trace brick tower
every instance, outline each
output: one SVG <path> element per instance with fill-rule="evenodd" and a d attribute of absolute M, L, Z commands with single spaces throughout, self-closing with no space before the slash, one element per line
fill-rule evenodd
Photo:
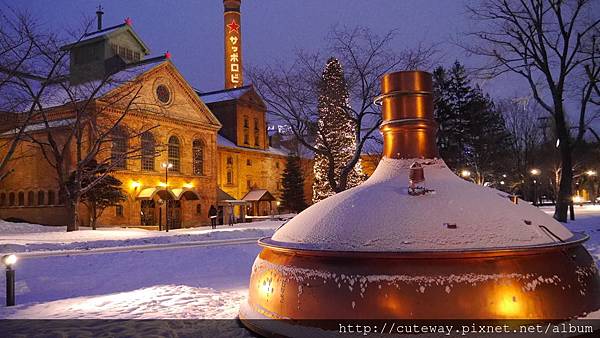
<path fill-rule="evenodd" d="M 241 0 L 223 0 L 224 8 L 224 28 L 225 70 L 225 88 L 227 89 L 240 87 L 243 85 L 242 64 L 242 51 L 241 28 L 241 18 L 240 14 Z"/>

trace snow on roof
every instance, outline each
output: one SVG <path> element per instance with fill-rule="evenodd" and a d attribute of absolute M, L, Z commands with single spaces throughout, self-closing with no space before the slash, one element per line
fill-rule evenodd
<path fill-rule="evenodd" d="M 64 119 L 48 121 L 48 128 L 56 128 L 70 125 L 76 121 L 73 117 L 68 119 Z M 25 127 L 24 132 L 30 132 L 34 131 L 43 130 L 47 128 L 45 122 L 40 122 L 38 123 L 30 124 Z M 13 129 L 1 134 L 2 136 L 15 134 L 19 132 L 18 128 Z"/>
<path fill-rule="evenodd" d="M 221 90 L 217 91 L 203 93 L 197 92 L 203 102 L 207 104 L 217 102 L 228 101 L 238 99 L 250 89 L 252 85 L 243 86 L 238 88 Z"/>
<path fill-rule="evenodd" d="M 61 49 L 66 50 L 70 49 L 75 46 L 83 45 L 103 38 L 121 31 L 127 31 L 131 33 L 133 37 L 140 45 L 143 49 L 144 54 L 148 55 L 150 51 L 146 45 L 127 22 L 116 25 L 100 30 L 95 31 L 93 32 L 87 33 L 79 40 L 61 47 Z"/>
<path fill-rule="evenodd" d="M 275 233 L 272 239 L 289 245 L 323 250 L 364 251 L 458 250 L 506 247 L 515 247 L 556 243 L 554 236 L 541 227 L 544 226 L 564 241 L 574 235 L 561 224 L 535 207 L 525 202 L 513 204 L 506 194 L 495 189 L 479 186 L 459 178 L 440 160 L 429 160 L 424 166 L 425 182 L 421 184 L 428 189 L 434 189 L 436 193 L 420 196 L 409 195 L 407 191 L 410 165 L 416 161 L 423 163 L 428 160 L 396 160 L 383 158 L 372 176 L 363 184 L 332 196 L 306 209 Z"/>
<path fill-rule="evenodd" d="M 43 108 L 50 108 L 81 101 L 89 100 L 92 94 L 95 92 L 94 98 L 102 97 L 114 89 L 126 84 L 134 81 L 141 75 L 162 63 L 167 62 L 165 56 L 161 56 L 148 59 L 129 65 L 125 68 L 113 74 L 103 82 L 103 80 L 94 80 L 75 85 L 64 84 L 55 84 L 47 87 L 44 94 L 41 99 L 41 104 Z"/>
<path fill-rule="evenodd" d="M 217 145 L 223 147 L 231 148 L 246 151 L 251 151 L 255 152 L 271 154 L 283 156 L 288 156 L 290 151 L 284 147 L 278 148 L 270 147 L 266 150 L 249 148 L 238 146 L 236 144 L 225 137 L 219 134 L 217 136 Z"/>
<path fill-rule="evenodd" d="M 257 190 L 252 190 L 247 193 L 242 199 L 242 200 L 249 201 L 274 201 L 275 199 L 272 194 L 271 194 L 265 189 L 255 189 Z"/>

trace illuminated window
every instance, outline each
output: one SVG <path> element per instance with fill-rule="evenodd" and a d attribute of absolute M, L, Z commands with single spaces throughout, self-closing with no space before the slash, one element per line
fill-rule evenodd
<path fill-rule="evenodd" d="M 141 169 L 144 171 L 155 171 L 155 141 L 154 137 L 151 132 L 146 131 L 141 136 Z"/>
<path fill-rule="evenodd" d="M 193 141 L 193 171 L 194 175 L 199 176 L 203 175 L 204 173 L 203 169 L 204 155 L 204 144 L 202 140 L 197 139 Z"/>
<path fill-rule="evenodd" d="M 227 159 L 227 171 L 226 176 L 227 184 L 229 185 L 233 184 L 233 158 L 230 156 L 228 156 Z"/>
<path fill-rule="evenodd" d="M 126 169 L 126 159 L 128 148 L 128 144 L 127 135 L 125 131 L 122 127 L 118 126 L 112 131 L 112 138 L 111 159 L 115 169 Z"/>
<path fill-rule="evenodd" d="M 233 170 L 230 168 L 228 168 L 227 171 L 227 184 L 229 185 L 233 184 Z"/>
<path fill-rule="evenodd" d="M 168 160 L 172 165 L 172 169 L 170 169 L 171 171 L 178 172 L 180 171 L 180 144 L 179 139 L 175 136 L 171 136 L 168 141 Z"/>

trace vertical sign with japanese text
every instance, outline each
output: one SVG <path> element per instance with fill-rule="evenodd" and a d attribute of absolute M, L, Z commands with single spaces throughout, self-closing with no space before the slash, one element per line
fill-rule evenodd
<path fill-rule="evenodd" d="M 241 0 L 224 0 L 225 12 L 224 11 L 225 37 L 225 89 L 241 87 L 243 85 L 241 43 L 240 8 Z"/>

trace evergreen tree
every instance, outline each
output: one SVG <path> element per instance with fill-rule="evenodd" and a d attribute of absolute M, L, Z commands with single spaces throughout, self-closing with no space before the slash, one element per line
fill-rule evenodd
<path fill-rule="evenodd" d="M 350 171 L 347 178 L 341 177 L 340 173 L 346 164 L 350 162 L 356 149 L 356 124 L 349 113 L 349 94 L 341 63 L 335 58 L 330 58 L 325 66 L 319 86 L 317 133 L 315 148 L 321 150 L 315 154 L 314 164 L 313 203 L 317 202 L 336 193 L 336 189 L 332 187 L 331 182 L 337 182 L 341 179 L 347 179 L 346 188 L 351 188 L 362 182 L 363 178 L 360 162 Z"/>
<path fill-rule="evenodd" d="M 437 141 L 441 156 L 450 167 L 456 171 L 467 169 L 474 174 L 471 178 L 478 184 L 489 182 L 500 181 L 501 175 L 509 170 L 510 164 L 510 135 L 507 130 L 504 118 L 501 112 L 497 109 L 489 96 L 484 94 L 478 86 L 472 86 L 463 66 L 457 60 L 449 71 L 439 66 L 434 72 L 435 115 L 439 128 Z"/>
<path fill-rule="evenodd" d="M 282 178 L 283 191 L 282 198 L 282 206 L 284 208 L 297 213 L 305 209 L 307 206 L 304 196 L 304 178 L 300 166 L 300 159 L 296 154 L 291 154 L 287 156 L 286 166 Z"/>
<path fill-rule="evenodd" d="M 126 195 L 121 188 L 123 182 L 108 173 L 108 169 L 107 165 L 100 165 L 93 161 L 84 168 L 81 185 L 83 190 L 90 184 L 100 178 L 100 181 L 94 185 L 91 189 L 87 190 L 81 197 L 81 202 L 87 207 L 90 218 L 90 224 L 93 230 L 96 230 L 97 219 L 101 216 L 103 212 L 107 207 L 117 205 L 127 199 Z M 70 181 L 73 181 L 74 177 L 72 173 Z"/>

